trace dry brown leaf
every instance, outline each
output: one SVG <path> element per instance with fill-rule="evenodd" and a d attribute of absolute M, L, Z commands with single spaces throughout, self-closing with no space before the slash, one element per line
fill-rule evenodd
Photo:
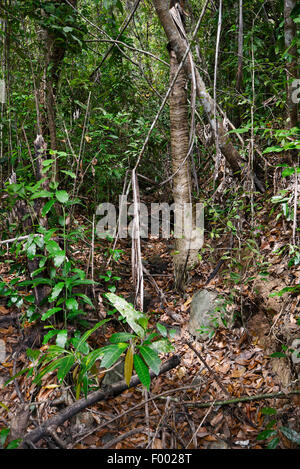
<path fill-rule="evenodd" d="M 246 371 L 246 368 L 244 367 L 239 367 L 241 368 L 237 368 L 233 370 L 230 376 L 232 378 L 239 378 L 243 376 Z"/>
<path fill-rule="evenodd" d="M 156 438 L 155 438 L 152 444 L 152 449 L 163 449 L 162 441 L 160 439 Z"/>
<path fill-rule="evenodd" d="M 216 426 L 220 423 L 224 416 L 223 412 L 219 412 L 211 421 L 212 422 L 210 422 L 212 426 Z"/>

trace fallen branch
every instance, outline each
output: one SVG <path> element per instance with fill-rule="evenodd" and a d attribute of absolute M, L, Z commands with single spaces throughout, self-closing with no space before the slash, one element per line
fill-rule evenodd
<path fill-rule="evenodd" d="M 75 402 L 53 417 L 47 420 L 38 427 L 33 430 L 26 435 L 21 443 L 20 448 L 26 448 L 32 444 L 30 443 L 35 443 L 49 434 L 49 429 L 53 430 L 78 413 L 87 407 L 92 405 L 97 402 L 113 398 L 120 394 L 124 391 L 129 388 L 136 387 L 140 382 L 138 376 L 134 376 L 131 380 L 128 388 L 128 386 L 124 380 L 111 385 L 108 390 L 101 390 L 95 391 L 88 395 L 87 398 L 83 398 Z M 161 366 L 160 375 L 176 367 L 180 363 L 180 359 L 176 354 Z M 151 378 L 155 377 L 154 373 L 150 371 Z"/>

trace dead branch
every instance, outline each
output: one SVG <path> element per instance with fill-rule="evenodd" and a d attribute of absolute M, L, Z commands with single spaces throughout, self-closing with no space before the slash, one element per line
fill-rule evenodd
<path fill-rule="evenodd" d="M 37 442 L 49 434 L 49 428 L 53 429 L 63 424 L 67 420 L 74 416 L 85 408 L 94 404 L 97 402 L 113 398 L 117 396 L 127 389 L 128 387 L 124 380 L 110 386 L 108 390 L 98 390 L 93 392 L 86 397 L 75 402 L 53 417 L 45 421 L 41 425 L 30 432 L 25 436 L 20 446 L 23 449 Z M 159 375 L 163 374 L 179 365 L 181 359 L 176 355 L 175 355 L 162 365 Z M 139 378 L 135 375 L 130 382 L 129 388 L 136 387 L 140 382 Z M 151 378 L 155 377 L 154 373 L 150 371 Z"/>

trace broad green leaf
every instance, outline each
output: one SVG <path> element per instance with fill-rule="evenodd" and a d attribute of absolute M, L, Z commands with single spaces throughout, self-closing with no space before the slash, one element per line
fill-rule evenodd
<path fill-rule="evenodd" d="M 270 357 L 275 358 L 285 358 L 286 356 L 287 355 L 282 352 L 275 352 L 271 354 Z"/>
<path fill-rule="evenodd" d="M 45 217 L 47 213 L 51 210 L 52 207 L 55 202 L 54 199 L 53 199 L 49 200 L 49 201 L 45 203 L 44 207 L 42 209 L 41 213 L 43 217 Z"/>
<path fill-rule="evenodd" d="M 40 191 L 35 193 L 29 198 L 32 200 L 39 198 L 43 198 L 50 197 L 50 198 L 52 197 L 52 193 L 46 190 L 42 190 Z"/>
<path fill-rule="evenodd" d="M 118 359 L 128 346 L 128 344 L 120 343 L 117 344 L 108 346 L 105 352 L 100 366 L 104 368 L 108 368 L 112 366 Z"/>
<path fill-rule="evenodd" d="M 63 252 L 59 245 L 56 241 L 52 240 L 50 240 L 46 242 L 46 248 L 50 255 L 56 255 L 61 253 L 62 252 Z"/>
<path fill-rule="evenodd" d="M 50 309 L 42 315 L 41 319 L 44 321 L 50 317 L 57 312 L 62 310 L 62 308 L 56 307 Z"/>
<path fill-rule="evenodd" d="M 55 195 L 57 199 L 60 203 L 66 203 L 69 199 L 68 193 L 64 190 L 59 190 L 55 192 Z"/>
<path fill-rule="evenodd" d="M 147 364 L 153 371 L 156 375 L 158 375 L 160 370 L 161 361 L 159 357 L 158 356 L 157 352 L 147 346 L 143 345 L 144 346 L 139 347 L 140 352 L 142 356 Z"/>
<path fill-rule="evenodd" d="M 150 344 L 149 347 L 158 353 L 168 353 L 174 350 L 174 348 L 168 339 L 161 339 Z"/>
<path fill-rule="evenodd" d="M 43 236 L 37 236 L 34 238 L 34 242 L 39 248 L 43 248 L 45 243 L 44 240 Z"/>
<path fill-rule="evenodd" d="M 125 357 L 124 368 L 124 378 L 127 385 L 128 386 L 129 386 L 132 375 L 133 369 L 133 358 L 134 352 L 133 347 L 131 344 L 128 349 Z"/>
<path fill-rule="evenodd" d="M 64 348 L 65 344 L 66 344 L 67 340 L 68 331 L 66 330 L 60 330 L 57 335 L 56 341 L 56 345 L 60 347 Z"/>
<path fill-rule="evenodd" d="M 50 301 L 54 301 L 59 295 L 63 289 L 65 285 L 65 283 L 64 282 L 60 282 L 56 284 L 52 290 L 51 294 L 49 298 Z"/>
<path fill-rule="evenodd" d="M 66 258 L 64 251 L 61 251 L 61 253 L 55 255 L 53 260 L 54 262 L 55 267 L 60 267 L 62 265 Z"/>
<path fill-rule="evenodd" d="M 36 254 L 36 245 L 37 244 L 33 243 L 27 248 L 26 253 L 29 260 L 35 259 L 34 258 Z"/>
<path fill-rule="evenodd" d="M 135 310 L 133 306 L 129 304 L 126 300 L 118 296 L 113 293 L 107 293 L 106 296 L 108 299 L 119 312 L 126 320 L 129 325 L 133 330 L 137 334 L 141 337 L 143 337 L 145 333 L 144 329 L 139 325 L 137 321 L 145 317 L 143 313 Z"/>
<path fill-rule="evenodd" d="M 135 354 L 134 355 L 133 359 L 134 365 L 134 367 L 139 378 L 144 387 L 148 390 L 150 389 L 151 378 L 150 377 L 149 371 L 147 366 L 143 360 L 139 355 Z"/>
<path fill-rule="evenodd" d="M 78 310 L 78 303 L 76 299 L 74 298 L 68 298 L 65 302 L 66 306 L 68 310 Z"/>
<path fill-rule="evenodd" d="M 122 333 L 116 333 L 112 334 L 109 340 L 112 343 L 125 342 L 130 340 L 131 339 L 136 338 L 136 336 L 132 334 L 124 332 L 120 332 Z"/>

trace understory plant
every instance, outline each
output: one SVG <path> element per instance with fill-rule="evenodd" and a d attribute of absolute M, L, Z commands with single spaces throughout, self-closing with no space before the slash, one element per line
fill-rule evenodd
<path fill-rule="evenodd" d="M 121 315 L 129 327 L 130 332 L 121 332 L 112 334 L 109 340 L 110 344 L 92 351 L 87 341 L 92 334 L 111 319 L 105 319 L 99 322 L 92 328 L 86 331 L 81 337 L 78 331 L 71 338 L 67 337 L 67 330 L 55 331 L 57 337 L 55 345 L 48 345 L 52 332 L 44 337 L 44 347 L 39 350 L 28 349 L 27 354 L 32 364 L 8 380 L 6 384 L 19 376 L 26 374 L 33 377 L 33 382 L 40 385 L 44 376 L 55 371 L 57 372 L 57 379 L 60 384 L 68 378 L 75 387 L 76 398 L 78 399 L 82 392 L 86 397 L 89 390 L 99 386 L 98 377 L 100 369 L 109 370 L 120 358 L 124 357 L 124 379 L 128 387 L 134 370 L 145 388 L 149 389 L 151 384 L 150 369 L 157 375 L 159 374 L 161 362 L 159 354 L 168 353 L 174 349 L 168 337 L 172 337 L 173 331 L 169 331 L 161 324 L 157 323 L 153 330 L 148 327 L 149 319 L 147 315 L 134 309 L 134 307 L 124 299 L 112 293 L 107 293 L 106 297 Z"/>

